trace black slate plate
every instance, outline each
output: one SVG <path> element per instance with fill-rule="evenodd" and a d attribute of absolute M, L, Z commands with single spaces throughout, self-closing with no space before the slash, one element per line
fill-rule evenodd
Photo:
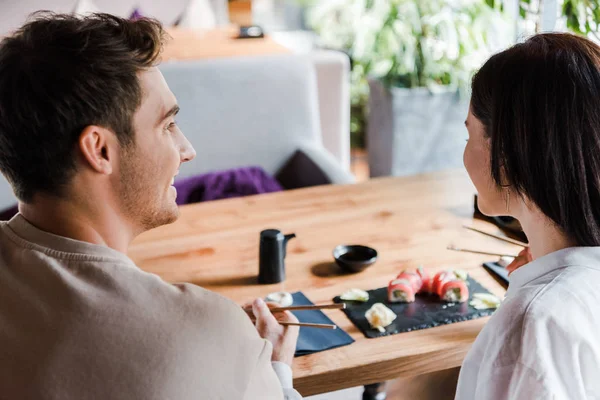
<path fill-rule="evenodd" d="M 466 303 L 450 303 L 442 302 L 436 295 L 417 295 L 415 303 L 387 303 L 387 288 L 381 288 L 368 291 L 369 295 L 369 302 L 363 303 L 341 300 L 338 296 L 332 300 L 337 303 L 345 302 L 347 306 L 344 312 L 348 317 L 364 334 L 368 338 L 373 338 L 435 327 L 441 325 L 449 324 L 493 315 L 494 309 L 478 310 L 469 305 L 473 293 L 491 293 L 474 279 L 468 278 L 470 298 Z M 396 313 L 397 318 L 383 333 L 371 328 L 365 316 L 366 312 L 374 303 L 382 303 Z"/>
<path fill-rule="evenodd" d="M 508 270 L 495 262 L 487 262 L 483 264 L 484 268 L 490 272 L 503 286 L 505 288 L 507 288 L 509 284 Z"/>

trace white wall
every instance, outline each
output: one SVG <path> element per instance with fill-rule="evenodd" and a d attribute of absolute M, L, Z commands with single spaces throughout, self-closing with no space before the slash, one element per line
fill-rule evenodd
<path fill-rule="evenodd" d="M 125 17 L 130 16 L 134 9 L 138 8 L 144 16 L 154 17 L 167 26 L 172 25 L 188 10 L 192 2 L 205 0 L 83 0 L 95 6 L 97 10 Z M 76 9 L 80 0 L 0 0 L 0 36 L 4 35 L 23 24 L 30 13 L 40 10 L 48 10 L 65 13 L 71 13 Z M 227 0 L 208 0 L 215 14 L 217 25 L 228 24 L 228 9 Z"/>

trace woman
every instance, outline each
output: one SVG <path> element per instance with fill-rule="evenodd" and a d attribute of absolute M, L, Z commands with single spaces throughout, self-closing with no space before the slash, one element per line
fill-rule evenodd
<path fill-rule="evenodd" d="M 567 34 L 541 34 L 492 57 L 473 78 L 471 104 L 466 123 L 469 137 L 464 156 L 464 164 L 479 194 L 479 207 L 486 215 L 509 215 L 518 219 L 529 239 L 532 261 L 512 272 L 505 301 L 479 335 L 461 368 L 456 399 L 600 399 L 600 246 L 600 185 L 600 47 L 587 39 Z M 517 263 L 522 265 L 527 258 L 526 251 Z"/>

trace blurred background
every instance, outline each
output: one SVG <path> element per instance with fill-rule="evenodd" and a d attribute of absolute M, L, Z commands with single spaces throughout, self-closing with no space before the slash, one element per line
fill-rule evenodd
<path fill-rule="evenodd" d="M 302 55 L 311 59 L 315 76 L 314 100 L 318 122 L 315 135 L 305 135 L 319 140 L 343 169 L 350 170 L 358 180 L 390 175 L 409 175 L 461 166 L 465 132 L 463 122 L 468 108 L 469 82 L 473 73 L 491 54 L 535 33 L 554 30 L 575 32 L 596 39 L 600 10 L 596 1 L 581 0 L 143 0 L 3 0 L 0 4 L 0 34 L 7 34 L 22 24 L 30 13 L 44 9 L 60 12 L 85 13 L 100 11 L 132 18 L 147 16 L 160 20 L 174 37 L 165 53 L 165 61 L 214 60 L 228 58 L 227 66 L 239 60 L 241 74 L 254 72 L 244 62 L 250 57 L 264 57 L 263 69 L 280 68 L 273 60 L 274 55 Z M 292 83 L 265 82 L 252 87 L 253 93 L 245 92 L 237 77 L 220 74 L 225 86 L 236 85 L 235 96 L 248 100 L 271 84 L 286 87 L 279 97 L 293 96 L 299 93 Z M 223 115 L 269 114 L 269 110 L 249 101 L 222 106 Z M 267 37 L 236 40 L 239 26 L 257 25 Z M 252 136 L 255 132 L 230 132 L 235 126 L 215 128 L 236 143 L 241 135 Z M 206 170 L 237 166 L 217 164 L 202 166 Z M 189 100 L 192 107 L 202 107 L 204 99 Z M 208 141 L 211 135 L 201 134 L 196 140 Z M 285 113 L 294 114 L 299 110 L 287 109 Z M 213 68 L 224 67 L 217 62 Z M 289 128 L 273 127 L 276 131 Z M 235 107 L 251 108 L 242 111 Z"/>

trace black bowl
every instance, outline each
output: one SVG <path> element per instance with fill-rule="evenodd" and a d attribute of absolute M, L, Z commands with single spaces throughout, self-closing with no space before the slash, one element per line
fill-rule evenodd
<path fill-rule="evenodd" d="M 377 251 L 369 247 L 358 245 L 338 245 L 333 252 L 333 256 L 337 264 L 344 270 L 348 272 L 360 272 L 376 262 L 378 256 Z"/>

